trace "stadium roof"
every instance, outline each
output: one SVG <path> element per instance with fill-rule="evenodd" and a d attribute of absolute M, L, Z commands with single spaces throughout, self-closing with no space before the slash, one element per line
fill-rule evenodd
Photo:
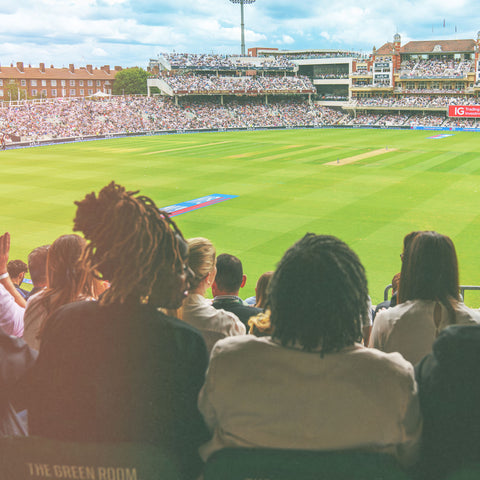
<path fill-rule="evenodd" d="M 387 42 L 378 49 L 376 50 L 375 54 L 377 55 L 381 55 L 392 54 L 394 45 L 393 44 L 392 42 Z"/>
<path fill-rule="evenodd" d="M 92 79 L 107 80 L 112 80 L 121 67 L 116 67 L 112 69 L 108 66 L 104 66 L 100 68 L 93 68 L 90 64 L 85 67 L 75 68 L 73 64 L 70 64 L 69 68 L 55 68 L 52 66 L 49 68 L 42 63 L 39 67 L 24 67 L 23 62 L 17 62 L 16 66 L 0 66 L 0 79 L 63 79 L 67 80 L 74 79 L 83 79 L 88 80 Z"/>
<path fill-rule="evenodd" d="M 475 40 L 471 39 L 464 40 L 441 40 L 419 41 L 410 41 L 401 48 L 401 53 L 437 53 L 441 52 L 448 53 L 452 53 L 473 52 L 476 44 Z"/>

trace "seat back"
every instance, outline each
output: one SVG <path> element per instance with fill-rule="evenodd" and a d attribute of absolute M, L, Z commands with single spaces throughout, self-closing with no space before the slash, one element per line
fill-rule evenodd
<path fill-rule="evenodd" d="M 8 480 L 27 480 L 70 479 L 103 480 L 179 480 L 180 476 L 174 462 L 159 448 L 149 444 L 117 443 L 87 443 L 67 442 L 37 437 L 8 437 L 0 439 L 0 478 Z"/>
<path fill-rule="evenodd" d="M 315 451 L 270 449 L 227 448 L 216 452 L 208 459 L 204 472 L 204 480 L 342 480 L 409 480 L 409 476 L 397 463 L 394 458 L 386 454 L 354 451 Z"/>
<path fill-rule="evenodd" d="M 476 480 L 480 479 L 480 462 L 476 462 L 464 466 L 446 476 L 446 480 Z"/>

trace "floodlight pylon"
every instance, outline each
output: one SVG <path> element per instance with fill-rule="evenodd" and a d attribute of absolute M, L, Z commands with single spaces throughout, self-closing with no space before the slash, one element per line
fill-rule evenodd
<path fill-rule="evenodd" d="M 241 52 L 242 56 L 245 56 L 245 48 L 244 27 L 244 4 L 252 4 L 257 0 L 230 0 L 230 2 L 236 4 L 240 4 L 241 8 Z"/>

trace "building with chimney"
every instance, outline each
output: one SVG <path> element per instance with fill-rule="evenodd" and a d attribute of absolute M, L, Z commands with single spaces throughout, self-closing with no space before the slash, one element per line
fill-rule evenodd
<path fill-rule="evenodd" d="M 15 66 L 0 66 L 0 101 L 67 97 L 65 98 L 91 96 L 100 92 L 111 95 L 116 73 L 123 69 L 116 65 L 113 70 L 107 65 L 98 68 L 88 64 L 84 67 L 75 68 L 74 64 L 70 64 L 68 68 L 56 68 L 52 65 L 47 68 L 44 63 L 40 63 L 38 67 L 24 66 L 23 62 L 17 62 Z"/>

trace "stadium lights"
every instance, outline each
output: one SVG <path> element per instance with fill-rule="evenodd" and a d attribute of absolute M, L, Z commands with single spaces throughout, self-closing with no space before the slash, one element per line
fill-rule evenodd
<path fill-rule="evenodd" d="M 255 2 L 257 0 L 230 0 L 230 2 L 236 4 L 240 4 L 241 8 L 241 52 L 242 56 L 245 56 L 245 49 L 244 28 L 244 4 L 251 4 Z"/>

